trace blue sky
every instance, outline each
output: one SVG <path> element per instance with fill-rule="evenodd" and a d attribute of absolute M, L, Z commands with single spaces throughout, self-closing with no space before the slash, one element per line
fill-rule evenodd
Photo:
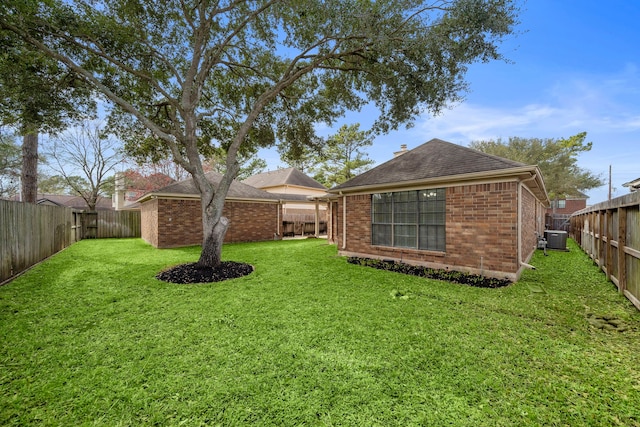
<path fill-rule="evenodd" d="M 523 5 L 517 35 L 503 42 L 501 51 L 512 63 L 496 62 L 472 65 L 466 76 L 471 88 L 464 102 L 452 106 L 437 117 L 421 116 L 413 127 L 377 137 L 367 153 L 378 164 L 390 159 L 403 143 L 411 149 L 433 138 L 438 138 L 466 146 L 472 140 L 518 137 L 561 138 L 587 131 L 587 141 L 593 142 L 593 150 L 578 157 L 578 164 L 608 180 L 609 164 L 612 168 L 613 197 L 624 195 L 629 191 L 622 184 L 640 176 L 640 1 L 634 0 L 530 0 Z M 321 135 L 333 134 L 342 124 L 361 123 L 361 129 L 371 125 L 375 111 L 365 111 L 348 114 L 331 129 L 318 129 Z M 608 195 L 608 185 L 587 192 L 590 204 L 606 200 Z M 275 150 L 262 153 L 271 170 L 282 165 Z"/>

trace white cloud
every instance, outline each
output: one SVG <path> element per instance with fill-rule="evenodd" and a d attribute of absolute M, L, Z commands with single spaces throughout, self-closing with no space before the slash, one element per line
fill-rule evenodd
<path fill-rule="evenodd" d="M 635 93 L 640 92 L 640 75 L 634 66 L 628 65 L 623 71 L 607 78 L 589 77 L 583 76 L 563 79 L 546 90 L 539 91 L 543 101 L 536 103 L 523 103 L 519 106 L 513 107 L 517 102 L 518 94 L 514 94 L 509 106 L 501 105 L 493 105 L 489 99 L 486 105 L 477 102 L 468 102 L 456 106 L 436 117 L 424 117 L 418 121 L 415 130 L 426 140 L 433 137 L 437 137 L 463 143 L 475 140 L 514 136 L 552 138 L 569 136 L 578 132 L 599 133 L 605 132 L 616 133 L 640 132 L 640 107 L 637 103 Z"/>

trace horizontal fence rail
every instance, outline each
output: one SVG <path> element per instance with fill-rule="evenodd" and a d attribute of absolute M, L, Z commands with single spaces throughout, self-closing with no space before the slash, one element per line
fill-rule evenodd
<path fill-rule="evenodd" d="M 636 307 L 640 310 L 640 192 L 635 192 L 606 202 L 602 202 L 572 214 L 571 221 L 572 236 L 581 247 L 600 267 L 617 287 Z"/>

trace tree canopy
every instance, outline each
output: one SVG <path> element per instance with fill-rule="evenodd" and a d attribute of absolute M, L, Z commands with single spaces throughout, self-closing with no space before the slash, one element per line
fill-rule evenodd
<path fill-rule="evenodd" d="M 56 132 L 62 130 L 70 123 L 93 113 L 95 105 L 90 87 L 59 61 L 49 57 L 10 31 L 2 28 L 0 35 L 0 118 L 1 124 L 12 126 L 18 135 L 23 136 L 21 173 L 22 201 L 35 202 L 37 190 L 38 134 L 42 132 Z"/>
<path fill-rule="evenodd" d="M 316 166 L 311 170 L 315 173 L 313 178 L 329 188 L 344 182 L 367 170 L 374 162 L 362 149 L 368 146 L 371 146 L 373 141 L 369 132 L 360 130 L 360 125 L 357 123 L 350 125 L 344 125 L 339 128 L 338 132 L 327 139 L 324 150 L 320 155 L 316 157 Z"/>
<path fill-rule="evenodd" d="M 57 174 L 51 175 L 45 174 L 41 172 L 38 179 L 38 193 L 43 194 L 77 195 L 79 194 L 73 189 L 78 188 L 85 188 L 89 186 L 88 182 L 84 178 L 75 175 L 69 176 L 65 176 Z"/>
<path fill-rule="evenodd" d="M 191 174 L 201 195 L 203 218 L 203 247 L 199 263 L 203 266 L 217 266 L 228 222 L 221 213 L 229 187 L 239 171 L 238 153 L 250 147 L 272 146 L 276 141 L 295 147 L 313 140 L 315 122 L 330 123 L 348 110 L 355 110 L 372 102 L 380 112 L 373 129 L 383 132 L 412 121 L 422 111 L 438 112 L 452 100 L 460 100 L 467 84 L 464 78 L 469 63 L 502 59 L 497 47 L 503 38 L 512 33 L 517 20 L 517 7 L 511 0 L 458 0 L 435 2 L 408 0 L 333 0 L 175 1 L 148 2 L 137 0 L 50 0 L 46 2 L 9 0 L 0 6 L 0 28 L 14 33 L 27 43 L 67 67 L 111 101 L 120 115 L 113 122 L 127 138 L 129 152 L 142 157 L 170 155 Z M 225 174 L 216 189 L 206 178 L 201 160 L 218 146 L 227 153 Z"/>
<path fill-rule="evenodd" d="M 474 141 L 468 146 L 474 149 L 523 163 L 538 166 L 542 173 L 548 193 L 551 199 L 557 199 L 569 196 L 577 196 L 581 192 L 604 185 L 602 179 L 591 172 L 578 166 L 578 154 L 591 150 L 593 142 L 584 142 L 588 133 L 583 132 L 566 138 L 529 138 L 511 137 L 506 141 L 502 140 Z"/>
<path fill-rule="evenodd" d="M 267 167 L 266 161 L 257 155 L 257 150 L 250 153 L 241 153 L 238 157 L 239 169 L 235 179 L 240 180 L 244 180 L 253 175 L 261 173 L 265 171 Z M 214 171 L 223 174 L 226 172 L 226 165 L 227 153 L 222 149 L 217 149 L 206 159 L 205 159 L 203 164 L 205 171 Z"/>
<path fill-rule="evenodd" d="M 0 198 L 9 198 L 15 196 L 19 191 L 20 166 L 21 162 L 20 157 L 20 147 L 15 142 L 15 137 L 0 131 Z"/>
<path fill-rule="evenodd" d="M 48 158 L 52 159 L 50 167 L 56 171 L 64 180 L 67 186 L 84 199 L 90 211 L 94 212 L 99 196 L 112 194 L 114 187 L 114 179 L 113 174 L 116 168 L 122 161 L 121 143 L 108 134 L 99 124 L 86 122 L 72 130 L 68 130 L 53 138 L 47 154 Z"/>

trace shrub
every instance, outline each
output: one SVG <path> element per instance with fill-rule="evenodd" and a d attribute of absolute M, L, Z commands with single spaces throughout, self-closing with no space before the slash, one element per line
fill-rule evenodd
<path fill-rule="evenodd" d="M 347 261 L 352 264 L 405 274 L 445 281 L 477 287 L 490 288 L 497 288 L 507 286 L 512 282 L 507 279 L 503 279 L 491 278 L 479 275 L 450 270 L 440 269 L 434 269 L 426 267 L 410 265 L 405 263 L 388 260 L 384 260 L 356 257 L 348 257 Z"/>

